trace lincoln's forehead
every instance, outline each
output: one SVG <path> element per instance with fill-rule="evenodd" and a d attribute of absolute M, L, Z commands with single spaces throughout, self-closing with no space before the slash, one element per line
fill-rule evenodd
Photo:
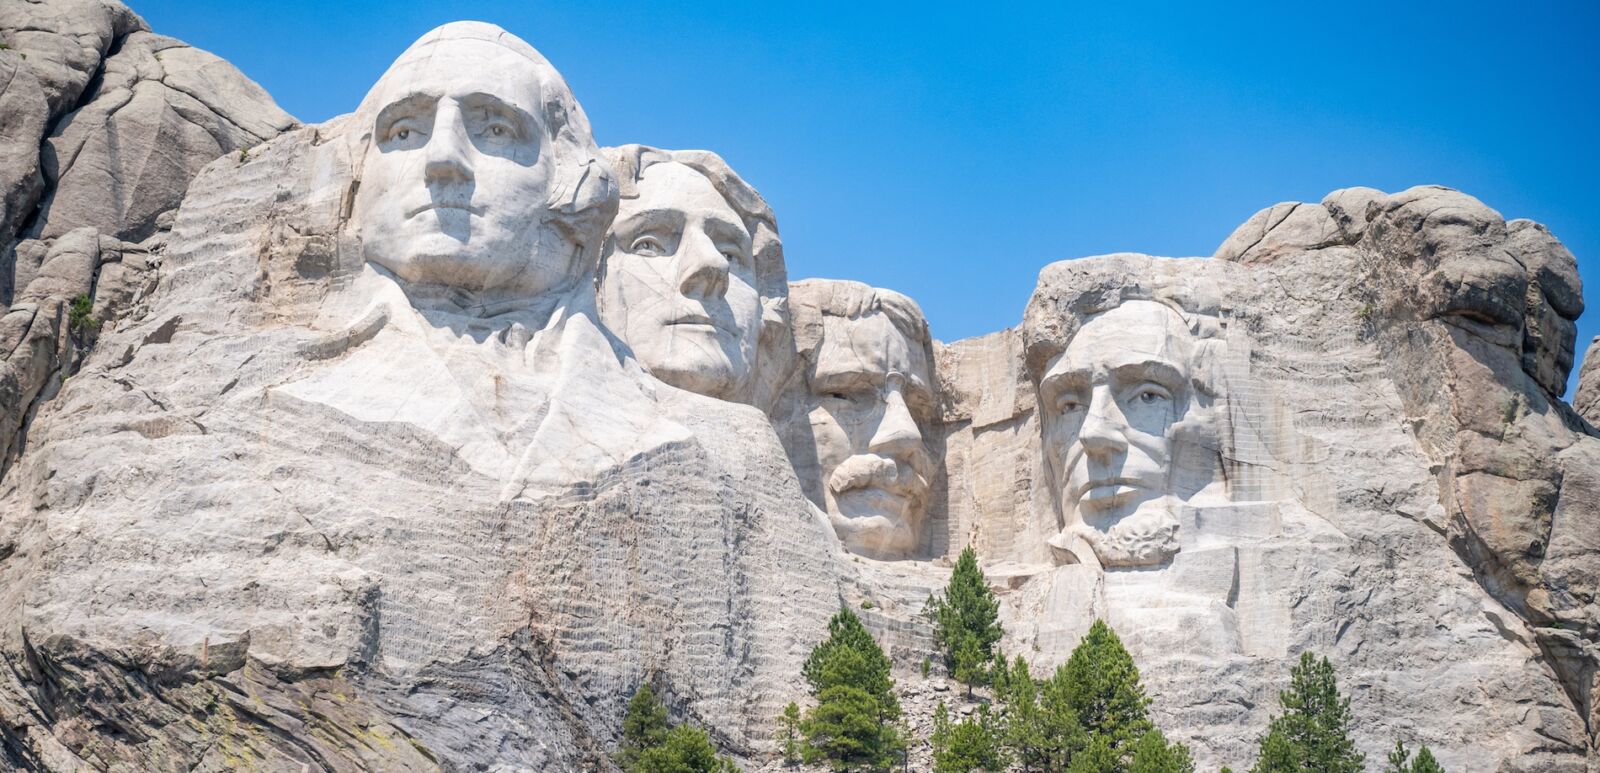
<path fill-rule="evenodd" d="M 1192 336 L 1183 320 L 1176 312 L 1164 305 L 1153 301 L 1131 301 L 1089 319 L 1072 338 L 1061 358 L 1062 368 L 1091 368 L 1097 366 L 1114 367 L 1121 364 L 1142 361 L 1164 362 L 1181 368 L 1187 363 L 1192 346 Z"/>

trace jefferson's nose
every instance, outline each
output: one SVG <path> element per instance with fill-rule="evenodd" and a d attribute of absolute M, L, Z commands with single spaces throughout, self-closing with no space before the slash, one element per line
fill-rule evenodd
<path fill-rule="evenodd" d="M 898 385 L 890 384 L 887 389 L 883 414 L 868 445 L 868 452 L 909 462 L 914 454 L 921 452 L 923 439 L 917 424 L 906 403 Z"/>
<path fill-rule="evenodd" d="M 1097 458 L 1104 458 L 1125 452 L 1128 446 L 1125 421 L 1108 386 L 1099 386 L 1092 391 L 1087 412 L 1079 431 L 1079 441 L 1086 453 Z"/>
<path fill-rule="evenodd" d="M 699 299 L 721 298 L 726 292 L 728 284 L 729 262 L 710 237 L 691 228 L 686 234 L 681 246 L 678 266 L 680 292 L 687 297 Z"/>
<path fill-rule="evenodd" d="M 435 119 L 434 133 L 428 140 L 425 173 L 425 180 L 428 184 L 458 182 L 470 182 L 474 179 L 471 160 L 471 144 L 458 107 L 449 102 L 441 101 Z"/>

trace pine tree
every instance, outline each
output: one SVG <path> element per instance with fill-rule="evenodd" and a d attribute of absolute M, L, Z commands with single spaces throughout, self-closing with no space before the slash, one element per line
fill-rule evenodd
<path fill-rule="evenodd" d="M 808 762 L 824 762 L 835 770 L 883 770 L 889 767 L 904 744 L 896 721 L 901 709 L 894 695 L 889 660 L 849 607 L 843 607 L 829 622 L 829 637 L 814 647 L 802 670 L 818 703 L 799 723 L 804 742 L 803 755 Z"/>
<path fill-rule="evenodd" d="M 1280 693 L 1280 700 L 1284 713 L 1274 718 L 1261 742 L 1259 758 L 1251 773 L 1299 773 L 1304 770 L 1322 773 L 1361 773 L 1366 758 L 1358 751 L 1349 735 L 1349 699 L 1340 697 L 1332 664 L 1325 658 L 1318 658 L 1310 652 L 1303 652 L 1298 664 L 1291 669 L 1291 683 L 1289 689 Z"/>
<path fill-rule="evenodd" d="M 738 769 L 730 758 L 720 755 L 704 730 L 687 725 L 678 725 L 670 729 L 665 735 L 661 744 L 643 750 L 634 763 L 625 769 L 630 773 L 737 773 Z"/>
<path fill-rule="evenodd" d="M 1055 676 L 1064 698 L 1076 714 L 1080 726 L 1093 737 L 1106 739 L 1113 750 L 1120 752 L 1153 728 L 1147 716 L 1149 702 L 1140 683 L 1138 670 L 1117 636 L 1102 620 L 1096 620 L 1090 630 Z"/>
<path fill-rule="evenodd" d="M 1128 773 L 1194 773 L 1194 764 L 1187 748 L 1181 744 L 1168 742 L 1159 730 L 1153 729 L 1143 735 L 1133 744 L 1131 758 L 1126 769 Z"/>
<path fill-rule="evenodd" d="M 686 725 L 670 727 L 665 707 L 655 696 L 649 684 L 640 686 L 630 701 L 623 723 L 623 739 L 615 758 L 618 766 L 629 773 L 735 773 L 737 769 L 729 758 L 720 755 L 704 730 Z"/>
<path fill-rule="evenodd" d="M 1002 630 L 998 622 L 998 602 L 978 567 L 976 552 L 970 546 L 962 551 L 942 597 L 930 601 L 928 613 L 934 624 L 936 639 L 944 649 L 947 668 L 952 676 L 967 686 L 969 696 L 974 685 L 987 684 L 991 676 L 990 664 L 995 655 L 994 648 L 1002 636 Z"/>
<path fill-rule="evenodd" d="M 1443 769 L 1433 756 L 1430 749 L 1425 745 L 1421 746 L 1413 760 L 1410 752 L 1401 742 L 1397 741 L 1394 749 L 1388 756 L 1388 765 L 1383 773 L 1444 773 Z"/>
<path fill-rule="evenodd" d="M 791 766 L 798 764 L 801 760 L 801 740 L 799 734 L 801 716 L 797 702 L 789 702 L 780 718 L 780 727 L 782 742 L 782 751 L 785 764 Z"/>
<path fill-rule="evenodd" d="M 934 720 L 934 731 L 931 740 L 935 773 L 969 773 L 973 771 L 1003 771 L 1009 762 L 1002 746 L 1002 732 L 987 705 L 980 705 L 974 715 L 957 723 L 950 723 L 946 705 L 941 701 L 937 708 Z"/>
<path fill-rule="evenodd" d="M 629 771 L 645 750 L 661 745 L 665 741 L 669 728 L 667 712 L 648 684 L 641 684 L 630 701 L 622 725 L 622 740 L 615 759 L 619 767 Z"/>

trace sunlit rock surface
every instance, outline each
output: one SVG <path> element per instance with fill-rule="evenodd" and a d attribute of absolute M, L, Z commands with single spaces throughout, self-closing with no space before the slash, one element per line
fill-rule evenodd
<path fill-rule="evenodd" d="M 771 764 L 777 712 L 805 695 L 799 666 L 840 603 L 856 608 L 896 663 L 913 727 L 925 727 L 939 680 L 918 673 L 935 648 L 922 606 L 962 547 L 975 546 L 1002 604 L 1006 649 L 1045 670 L 1063 661 L 1096 616 L 1112 622 L 1144 673 L 1158 723 L 1206 768 L 1247 767 L 1297 654 L 1311 648 L 1334 661 L 1370 762 L 1398 739 L 1429 746 L 1450 771 L 1587 771 L 1593 768 L 1600 556 L 1600 383 L 1591 346 L 1572 406 L 1563 401 L 1583 302 L 1574 257 L 1545 229 L 1446 188 L 1336 191 L 1318 204 L 1278 204 L 1249 219 L 1208 259 L 1119 254 L 1049 264 L 1014 327 L 955 343 L 934 342 L 913 299 L 851 281 L 788 280 L 773 209 L 716 154 L 632 145 L 602 151 L 561 75 L 528 44 L 489 24 L 455 23 L 423 36 L 348 116 L 301 128 L 228 64 L 151 32 L 127 9 L 108 1 L 0 4 L 0 173 L 6 300 L 0 380 L 0 762 L 39 770 L 606 770 L 627 700 L 642 681 L 751 768 Z M 158 147 L 139 164 L 106 148 Z"/>

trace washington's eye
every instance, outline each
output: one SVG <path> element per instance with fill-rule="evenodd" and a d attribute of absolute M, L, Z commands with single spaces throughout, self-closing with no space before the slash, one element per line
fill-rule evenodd
<path fill-rule="evenodd" d="M 630 246 L 629 251 L 634 254 L 649 256 L 660 256 L 666 254 L 666 251 L 660 240 L 652 236 L 642 236 L 635 239 Z"/>

